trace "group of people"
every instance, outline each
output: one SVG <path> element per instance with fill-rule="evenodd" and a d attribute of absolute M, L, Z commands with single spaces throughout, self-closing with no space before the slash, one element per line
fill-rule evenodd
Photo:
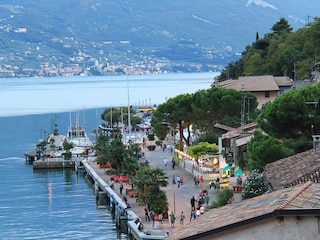
<path fill-rule="evenodd" d="M 191 208 L 190 223 L 191 221 L 191 220 L 201 216 L 205 211 L 205 203 L 208 207 L 209 203 L 209 197 L 208 192 L 207 190 L 203 190 L 198 194 L 200 195 L 193 195 L 190 201 Z"/>
<path fill-rule="evenodd" d="M 169 150 L 172 156 L 173 151 L 173 147 L 170 145 L 166 145 L 166 143 L 163 143 L 161 146 L 161 147 L 164 153 L 167 148 L 168 152 Z"/>
<path fill-rule="evenodd" d="M 144 209 L 145 215 L 145 219 L 148 223 L 148 221 L 152 221 L 152 227 L 154 228 L 158 228 L 160 224 L 161 226 L 163 222 L 163 215 L 162 213 L 156 214 L 155 212 L 151 211 L 149 212 L 148 208 L 147 207 Z"/>
<path fill-rule="evenodd" d="M 215 179 L 217 180 L 210 181 L 209 186 L 210 189 L 214 189 L 215 192 L 220 192 L 220 185 L 219 178 Z"/>
<path fill-rule="evenodd" d="M 176 178 L 178 189 L 181 185 L 182 188 L 184 182 L 184 178 L 181 176 L 182 177 L 178 176 Z"/>
<path fill-rule="evenodd" d="M 164 169 L 166 169 L 168 164 L 168 160 L 166 157 L 163 159 Z M 175 168 L 176 163 L 174 159 L 173 158 L 171 162 L 172 164 L 172 169 L 176 169 Z"/>
<path fill-rule="evenodd" d="M 199 176 L 194 176 L 194 182 L 196 186 L 198 186 L 202 187 L 203 186 L 203 182 L 204 180 L 202 174 L 201 176 L 197 175 Z"/>

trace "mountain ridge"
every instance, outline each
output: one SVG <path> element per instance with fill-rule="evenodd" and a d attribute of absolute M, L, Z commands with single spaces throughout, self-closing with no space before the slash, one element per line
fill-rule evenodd
<path fill-rule="evenodd" d="M 305 9 L 301 7 L 301 3 L 297 1 L 277 1 L 247 0 L 219 2 L 207 0 L 197 2 L 188 0 L 182 1 L 176 1 L 164 0 L 160 2 L 137 0 L 133 2 L 124 0 L 104 1 L 99 0 L 59 1 L 52 2 L 41 0 L 28 0 L 23 3 L 17 0 L 10 1 L 4 0 L 0 7 L 0 29 L 1 33 L 0 42 L 0 56 L 14 55 L 13 60 L 4 57 L 3 63 L 16 66 L 21 70 L 26 68 L 41 69 L 41 65 L 46 62 L 52 65 L 59 65 L 61 61 L 66 66 L 77 64 L 83 68 L 96 69 L 89 74 L 107 74 L 106 66 L 113 66 L 121 72 L 127 71 L 129 67 L 140 61 L 145 65 L 156 61 L 163 72 L 187 71 L 207 71 L 217 66 L 221 68 L 231 61 L 237 60 L 240 53 L 255 40 L 256 32 L 262 35 L 270 31 L 271 27 L 283 16 L 295 30 L 305 25 L 309 19 L 308 13 L 320 5 L 309 0 L 304 1 Z M 88 60 L 73 60 L 80 58 L 90 58 L 95 59 L 102 70 L 98 68 Z M 40 73 L 36 70 L 33 74 Z M 23 61 L 18 59 L 22 57 Z"/>

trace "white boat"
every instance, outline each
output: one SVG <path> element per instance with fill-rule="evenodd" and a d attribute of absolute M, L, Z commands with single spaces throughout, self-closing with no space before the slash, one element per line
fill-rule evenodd
<path fill-rule="evenodd" d="M 75 125 L 76 126 L 69 126 L 68 129 L 67 137 L 67 141 L 73 144 L 75 148 L 76 147 L 92 147 L 94 144 L 92 140 L 88 137 L 84 126 L 78 125 L 77 121 Z"/>

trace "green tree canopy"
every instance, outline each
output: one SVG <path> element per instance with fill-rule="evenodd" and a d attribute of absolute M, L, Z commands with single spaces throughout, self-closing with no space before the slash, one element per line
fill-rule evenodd
<path fill-rule="evenodd" d="M 281 17 L 279 21 L 275 23 L 271 29 L 273 32 L 274 33 L 279 35 L 283 33 L 289 33 L 291 32 L 293 28 L 291 28 L 288 22 L 285 18 Z"/>
<path fill-rule="evenodd" d="M 134 178 L 133 182 L 135 186 L 135 189 L 138 193 L 137 201 L 144 202 L 148 207 L 151 211 L 155 211 L 156 213 L 160 213 L 168 210 L 168 203 L 166 195 L 161 189 L 161 187 L 166 187 L 168 184 L 168 178 L 162 169 L 157 168 L 153 169 L 148 167 L 144 167 L 139 169 L 136 174 Z"/>
<path fill-rule="evenodd" d="M 301 28 L 294 32 L 285 18 L 282 18 L 272 26 L 271 31 L 273 32 L 268 33 L 262 38 L 256 38 L 256 41 L 251 44 L 251 46 L 247 46 L 243 52 L 241 57 L 238 61 L 230 63 L 228 65 L 217 78 L 220 82 L 231 78 L 236 79 L 240 76 L 259 75 L 287 76 L 293 79 L 309 79 L 311 75 L 310 69 L 313 67 L 314 63 L 319 61 L 319 55 L 317 50 L 320 43 L 320 35 L 319 31 L 320 23 L 320 19 L 316 16 L 313 22 L 309 23 L 306 27 Z"/>
<path fill-rule="evenodd" d="M 201 142 L 196 145 L 188 147 L 187 154 L 197 159 L 201 156 L 206 155 L 212 155 L 217 153 L 219 149 L 217 145 L 215 144 L 210 144 L 206 142 Z"/>
<path fill-rule="evenodd" d="M 262 171 L 266 164 L 291 155 L 294 154 L 294 151 L 285 146 L 282 141 L 277 140 L 265 134 L 260 131 L 255 131 L 253 139 L 247 144 L 248 154 L 248 165 L 249 169 L 257 169 Z"/>

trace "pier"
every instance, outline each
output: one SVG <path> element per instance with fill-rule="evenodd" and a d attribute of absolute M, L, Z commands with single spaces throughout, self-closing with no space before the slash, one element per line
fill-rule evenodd
<path fill-rule="evenodd" d="M 82 161 L 85 171 L 87 175 L 86 176 L 91 178 L 94 183 L 94 189 L 96 197 L 97 203 L 101 205 L 105 205 L 109 209 L 112 214 L 112 217 L 116 224 L 116 225 L 120 232 L 121 233 L 127 234 L 130 240 L 138 240 L 142 239 L 146 240 L 150 239 L 165 239 L 165 234 L 161 232 L 163 231 L 150 229 L 146 231 L 139 230 L 139 223 L 137 220 L 141 219 L 133 210 L 132 208 L 127 208 L 127 206 L 123 199 L 111 188 L 108 185 L 105 180 L 101 176 L 101 171 L 95 167 L 95 163 L 90 164 L 90 160 L 87 159 Z M 105 179 L 106 177 L 103 171 L 102 173 Z"/>

